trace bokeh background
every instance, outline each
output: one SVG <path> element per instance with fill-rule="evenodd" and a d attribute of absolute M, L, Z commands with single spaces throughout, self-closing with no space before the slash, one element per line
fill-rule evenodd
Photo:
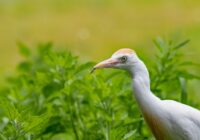
<path fill-rule="evenodd" d="M 139 51 L 143 51 L 148 57 L 152 57 L 155 48 L 153 46 L 152 39 L 158 36 L 170 36 L 176 34 L 183 36 L 191 40 L 189 50 L 192 50 L 192 58 L 196 59 L 199 58 L 200 49 L 199 45 L 200 41 L 200 0 L 116 0 L 0 0 L 0 72 L 6 72 L 11 71 L 15 67 L 16 63 L 20 61 L 20 57 L 18 53 L 17 42 L 21 41 L 32 47 L 41 42 L 53 42 L 58 47 L 62 47 L 66 48 L 80 56 L 83 59 L 87 59 L 96 61 L 108 56 L 115 50 L 122 47 L 129 47 L 134 48 Z"/>

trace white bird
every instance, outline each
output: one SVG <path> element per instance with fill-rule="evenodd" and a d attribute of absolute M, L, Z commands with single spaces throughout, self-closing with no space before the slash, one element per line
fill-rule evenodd
<path fill-rule="evenodd" d="M 171 100 L 162 100 L 155 96 L 152 92 L 150 86 L 150 82 L 149 73 L 145 65 L 142 60 L 140 60 L 135 51 L 127 48 L 119 50 L 113 54 L 111 58 L 101 62 L 94 66 L 93 71 L 97 69 L 104 68 L 113 68 L 126 70 L 132 75 L 132 79 L 134 92 L 134 96 L 139 107 L 145 120 L 154 136 L 155 136 L 156 140 L 200 140 L 200 111 L 194 108 L 184 104 Z"/>

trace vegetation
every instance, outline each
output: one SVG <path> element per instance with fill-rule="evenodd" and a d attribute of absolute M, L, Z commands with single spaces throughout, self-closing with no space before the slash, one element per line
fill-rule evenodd
<path fill-rule="evenodd" d="M 94 64 L 93 62 L 84 63 L 80 63 L 77 57 L 68 52 L 54 50 L 51 43 L 41 44 L 37 47 L 37 51 L 31 51 L 24 43 L 18 43 L 21 53 L 25 59 L 17 67 L 15 76 L 8 77 L 5 85 L 1 86 L 0 97 L 0 139 L 5 140 L 95 140 L 130 140 L 135 139 L 139 140 L 150 139 L 154 139 L 144 123 L 137 105 L 132 97 L 131 80 L 126 72 L 111 70 L 106 70 L 98 71 L 94 74 L 90 74 L 90 70 Z M 168 98 L 174 99 L 198 107 L 199 104 L 195 104 L 195 102 L 188 99 L 187 84 L 190 79 L 199 79 L 199 77 L 192 74 L 188 70 L 188 65 L 194 65 L 190 62 L 185 62 L 180 51 L 182 47 L 186 46 L 188 40 L 177 43 L 172 41 L 168 41 L 158 38 L 154 42 L 158 50 L 158 52 L 155 64 L 149 67 L 151 73 L 152 85 L 152 91 L 163 99 Z"/>

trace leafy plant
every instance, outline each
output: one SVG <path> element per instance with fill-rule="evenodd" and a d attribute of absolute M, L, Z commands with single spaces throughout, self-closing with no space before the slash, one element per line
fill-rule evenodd
<path fill-rule="evenodd" d="M 131 81 L 127 73 L 113 70 L 97 72 L 93 75 L 90 74 L 90 70 L 94 64 L 93 62 L 83 63 L 79 63 L 78 58 L 66 51 L 59 50 L 59 51 L 54 50 L 51 43 L 40 44 L 36 51 L 32 51 L 24 44 L 20 42 L 18 43 L 21 54 L 26 59 L 18 65 L 16 74 L 8 78 L 7 82 L 7 86 L 1 87 L 0 96 L 1 101 L 0 108 L 0 135 L 1 139 L 10 140 L 41 140 L 45 139 L 52 140 L 62 139 L 81 140 L 109 140 L 152 139 L 152 135 L 143 123 L 143 120 L 136 104 L 132 99 Z M 152 82 L 152 90 L 158 95 L 163 98 L 171 97 L 178 100 L 189 103 L 187 97 L 188 96 L 186 86 L 188 80 L 198 77 L 190 73 L 187 69 L 183 67 L 186 64 L 178 51 L 189 41 L 186 41 L 177 45 L 172 42 L 168 43 L 158 38 L 155 43 L 159 51 L 157 57 L 156 65 L 150 69 Z M 172 92 L 168 93 L 173 89 L 178 89 Z M 182 98 L 177 94 L 179 91 Z"/>

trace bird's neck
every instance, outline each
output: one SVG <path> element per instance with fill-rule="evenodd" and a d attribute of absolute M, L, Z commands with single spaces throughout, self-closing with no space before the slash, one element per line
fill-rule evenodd
<path fill-rule="evenodd" d="M 140 60 L 138 60 L 138 62 L 133 65 L 131 69 L 131 73 L 133 78 L 133 82 L 134 94 L 136 100 L 142 113 L 145 120 L 150 128 L 156 139 L 161 140 L 167 139 L 167 135 L 163 135 L 166 134 L 167 134 L 167 128 L 163 127 L 167 125 L 165 125 L 163 120 L 162 119 L 163 112 L 161 111 L 163 110 L 162 101 L 151 92 L 150 87 L 150 82 L 149 73 L 144 63 Z"/>
<path fill-rule="evenodd" d="M 132 66 L 130 73 L 131 72 L 133 79 L 133 81 L 134 95 L 137 102 L 142 111 L 147 110 L 154 110 L 154 107 L 156 107 L 158 102 L 161 100 L 158 98 L 153 94 L 152 93 L 150 87 L 150 82 L 149 73 L 144 63 L 140 60 L 138 60 L 138 62 L 134 64 L 133 68 Z"/>

